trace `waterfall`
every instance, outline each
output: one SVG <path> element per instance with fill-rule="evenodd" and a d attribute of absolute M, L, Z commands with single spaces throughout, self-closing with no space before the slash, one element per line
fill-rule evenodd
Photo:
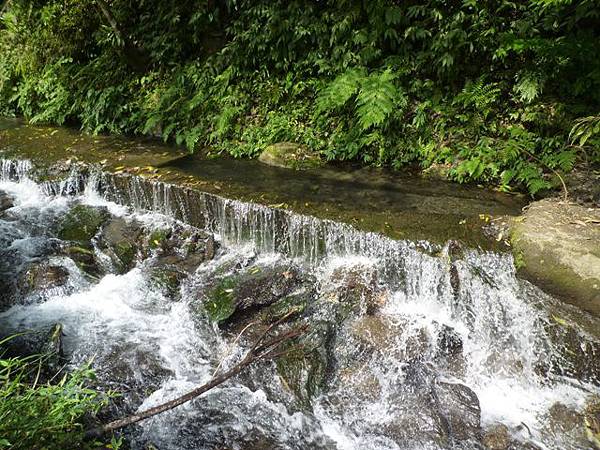
<path fill-rule="evenodd" d="M 65 350 L 74 366 L 94 357 L 101 386 L 116 386 L 128 393 L 122 411 L 148 408 L 208 380 L 218 365 L 233 363 L 245 347 L 209 321 L 199 306 L 218 282 L 273 273 L 296 279 L 292 294 L 308 296 L 307 322 L 322 334 L 315 334 L 327 351 L 324 384 L 307 405 L 297 399 L 275 364 L 261 366 L 185 406 L 139 425 L 127 435 L 134 449 L 153 442 L 161 449 L 245 448 L 262 442 L 265 448 L 363 449 L 478 448 L 478 436 L 463 437 L 455 417 L 478 417 L 484 432 L 501 422 L 514 440 L 548 449 L 585 449 L 580 427 L 569 430 L 552 425 L 556 407 L 579 413 L 589 396 L 600 394 L 600 371 L 579 362 L 597 359 L 598 338 L 569 320 L 578 314 L 517 276 L 511 255 L 467 248 L 453 241 L 441 246 L 424 242 L 395 240 L 343 224 L 252 203 L 241 202 L 188 188 L 124 174 L 117 175 L 77 166 L 61 179 L 36 181 L 36 170 L 28 161 L 2 160 L 0 188 L 13 198 L 14 205 L 0 219 L 3 246 L 0 260 L 15 261 L 26 268 L 41 261 L 69 274 L 64 287 L 21 298 L 0 314 L 0 326 L 10 331 L 62 323 L 65 330 Z M 183 236 L 214 235 L 221 248 L 186 275 L 174 294 L 156 285 L 154 275 L 162 260 L 160 253 L 141 254 L 122 274 L 106 263 L 96 280 L 57 249 L 55 231 L 67 211 L 80 204 L 106 209 L 115 223 L 135 224 L 143 235 L 164 229 Z M 458 385 L 463 398 L 476 395 L 478 412 L 458 411 L 431 416 L 431 400 L 443 410 L 448 397 L 456 394 Z M 113 258 L 96 236 L 91 242 L 98 260 Z M 358 296 L 356 309 L 343 309 L 353 296 Z M 573 334 L 577 347 L 560 339 Z M 444 441 L 433 437 L 441 433 L 452 439 Z M 178 254 L 174 249 L 169 268 Z M 594 330 L 597 320 L 588 318 Z M 574 348 L 580 359 L 572 359 Z"/>

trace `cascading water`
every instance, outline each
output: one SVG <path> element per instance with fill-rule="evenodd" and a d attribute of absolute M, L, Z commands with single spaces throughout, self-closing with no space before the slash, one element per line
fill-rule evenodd
<path fill-rule="evenodd" d="M 579 415 L 587 399 L 600 393 L 599 340 L 569 319 L 576 313 L 517 277 L 510 255 L 462 248 L 452 241 L 443 248 L 423 242 L 395 241 L 373 233 L 361 233 L 350 226 L 130 177 L 76 171 L 60 182 L 34 183 L 29 162 L 1 161 L 0 197 L 10 199 L 0 216 L 0 275 L 10 294 L 1 299 L 0 328 L 3 334 L 62 323 L 65 353 L 72 367 L 92 360 L 101 386 L 124 393 L 110 413 L 115 416 L 156 405 L 209 380 L 217 368 L 236 362 L 252 338 L 234 339 L 246 324 L 277 313 L 277 307 L 298 307 L 297 321 L 310 325 L 301 356 L 292 353 L 276 363 L 260 364 L 192 402 L 135 426 L 127 435 L 133 449 L 151 444 L 161 449 L 335 449 L 483 448 L 486 432 L 502 424 L 514 448 L 572 449 L 589 448 Z M 102 220 L 86 248 L 61 234 L 64 221 L 84 206 Z M 210 311 L 206 304 L 239 295 L 238 312 Z M 123 242 L 136 244 L 126 264 Z M 599 330 L 598 321 L 587 316 L 588 329 Z M 217 327 L 214 314 L 224 319 Z"/>

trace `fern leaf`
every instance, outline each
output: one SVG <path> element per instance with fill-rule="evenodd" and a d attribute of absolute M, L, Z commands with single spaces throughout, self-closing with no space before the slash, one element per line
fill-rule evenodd
<path fill-rule="evenodd" d="M 374 126 L 381 125 L 393 111 L 397 103 L 402 107 L 406 106 L 406 100 L 402 92 L 393 83 L 395 76 L 389 69 L 379 74 L 371 74 L 362 84 L 356 100 L 358 120 L 360 126 L 364 131 Z"/>
<path fill-rule="evenodd" d="M 596 116 L 591 116 L 580 118 L 575 121 L 575 124 L 571 130 L 569 136 L 569 140 L 572 142 L 578 142 L 580 146 L 584 146 L 590 137 L 600 135 L 600 115 Z"/>
<path fill-rule="evenodd" d="M 531 73 L 527 73 L 520 78 L 517 83 L 514 87 L 514 91 L 518 94 L 520 100 L 526 103 L 530 103 L 538 97 L 541 92 L 542 88 L 542 81 L 539 76 Z"/>
<path fill-rule="evenodd" d="M 337 109 L 343 106 L 358 92 L 361 81 L 366 77 L 365 69 L 349 69 L 340 75 L 322 89 L 319 93 L 316 103 L 316 111 L 318 115 L 328 111 Z"/>

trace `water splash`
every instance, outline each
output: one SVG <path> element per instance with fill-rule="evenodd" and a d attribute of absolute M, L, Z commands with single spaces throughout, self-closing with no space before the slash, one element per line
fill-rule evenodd
<path fill-rule="evenodd" d="M 362 233 L 351 226 L 133 177 L 73 168 L 65 180 L 36 184 L 34 170 L 28 162 L 2 160 L 0 188 L 14 198 L 9 220 L 0 218 L 0 228 L 6 252 L 16 252 L 29 262 L 52 237 L 46 227 L 74 203 L 102 206 L 115 216 L 168 227 L 177 220 L 206 229 L 219 236 L 223 248 L 214 260 L 201 265 L 181 286 L 179 301 L 173 302 L 149 280 L 150 262 L 142 261 L 126 274 L 108 274 L 97 282 L 90 282 L 70 260 L 57 258 L 51 261 L 69 271 L 69 289 L 45 292 L 42 302 L 17 305 L 0 315 L 0 323 L 15 330 L 60 322 L 64 325 L 67 350 L 74 365 L 95 357 L 99 367 L 111 368 L 99 376 L 105 383 L 131 383 L 140 397 L 131 404 L 142 409 L 175 396 L 208 379 L 223 357 L 233 361 L 243 348 L 231 349 L 231 342 L 197 311 L 198 292 L 208 289 L 211 280 L 251 266 L 258 267 L 280 264 L 298 264 L 311 283 L 312 303 L 334 304 L 346 286 L 370 286 L 359 312 L 337 323 L 336 356 L 346 370 L 337 374 L 308 410 L 299 410 L 272 367 L 265 368 L 252 390 L 239 379 L 184 407 L 140 426 L 132 436 L 134 446 L 153 441 L 165 448 L 211 448 L 218 445 L 243 446 L 260 439 L 271 448 L 308 448 L 377 449 L 440 448 L 437 444 L 424 440 L 413 442 L 394 438 L 394 433 L 402 434 L 400 418 L 415 413 L 414 393 L 402 391 L 408 371 L 415 369 L 407 355 L 419 350 L 419 364 L 435 373 L 439 382 L 460 383 L 472 389 L 480 400 L 483 427 L 500 422 L 510 427 L 515 437 L 549 449 L 584 448 L 581 441 L 547 429 L 548 413 L 557 402 L 579 411 L 588 395 L 600 393 L 598 379 L 584 380 L 543 368 L 550 363 L 565 367 L 563 348 L 551 337 L 552 317 L 556 302 L 528 283 L 517 279 L 511 255 L 457 248 L 453 242 L 441 247 L 422 242 L 395 241 L 375 233 Z M 367 355 L 357 337 L 357 331 L 372 326 L 371 320 L 384 332 L 381 349 Z M 455 367 L 439 356 L 438 343 L 454 336 L 461 345 L 462 361 Z M 367 313 L 367 301 L 377 300 L 377 314 Z M 326 307 L 314 317 L 332 321 Z M 578 331 L 585 342 L 595 339 Z M 359 369 L 353 362 L 363 361 Z"/>

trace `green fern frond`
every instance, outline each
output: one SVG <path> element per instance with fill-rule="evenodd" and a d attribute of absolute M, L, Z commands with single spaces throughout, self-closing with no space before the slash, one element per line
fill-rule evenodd
<path fill-rule="evenodd" d="M 517 82 L 514 87 L 514 90 L 517 94 L 520 100 L 526 103 L 530 103 L 538 97 L 542 90 L 543 85 L 543 81 L 538 75 L 531 73 L 527 73 L 521 76 L 520 75 Z"/>
<path fill-rule="evenodd" d="M 366 130 L 374 126 L 383 124 L 387 117 L 392 113 L 396 106 L 403 108 L 406 106 L 407 102 L 406 98 L 401 90 L 397 89 L 393 82 L 395 77 L 392 71 L 389 69 L 379 74 L 373 74 L 366 78 L 362 84 L 356 100 L 357 108 L 358 122 L 362 129 Z"/>
<path fill-rule="evenodd" d="M 589 139 L 593 136 L 600 136 L 600 115 L 595 116 L 591 116 L 580 118 L 575 121 L 575 124 L 571 130 L 569 136 L 569 140 L 573 143 L 578 142 L 579 146 L 584 146 Z"/>
<path fill-rule="evenodd" d="M 319 115 L 339 108 L 345 105 L 351 97 L 355 95 L 359 89 L 361 83 L 366 76 L 366 70 L 362 69 L 349 69 L 324 87 L 319 93 L 316 103 L 316 113 Z"/>
<path fill-rule="evenodd" d="M 498 83 L 487 83 L 483 76 L 476 81 L 468 81 L 462 91 L 455 98 L 453 104 L 461 104 L 465 107 L 474 107 L 477 109 L 481 109 L 495 102 L 500 94 L 502 90 L 498 87 Z"/>

